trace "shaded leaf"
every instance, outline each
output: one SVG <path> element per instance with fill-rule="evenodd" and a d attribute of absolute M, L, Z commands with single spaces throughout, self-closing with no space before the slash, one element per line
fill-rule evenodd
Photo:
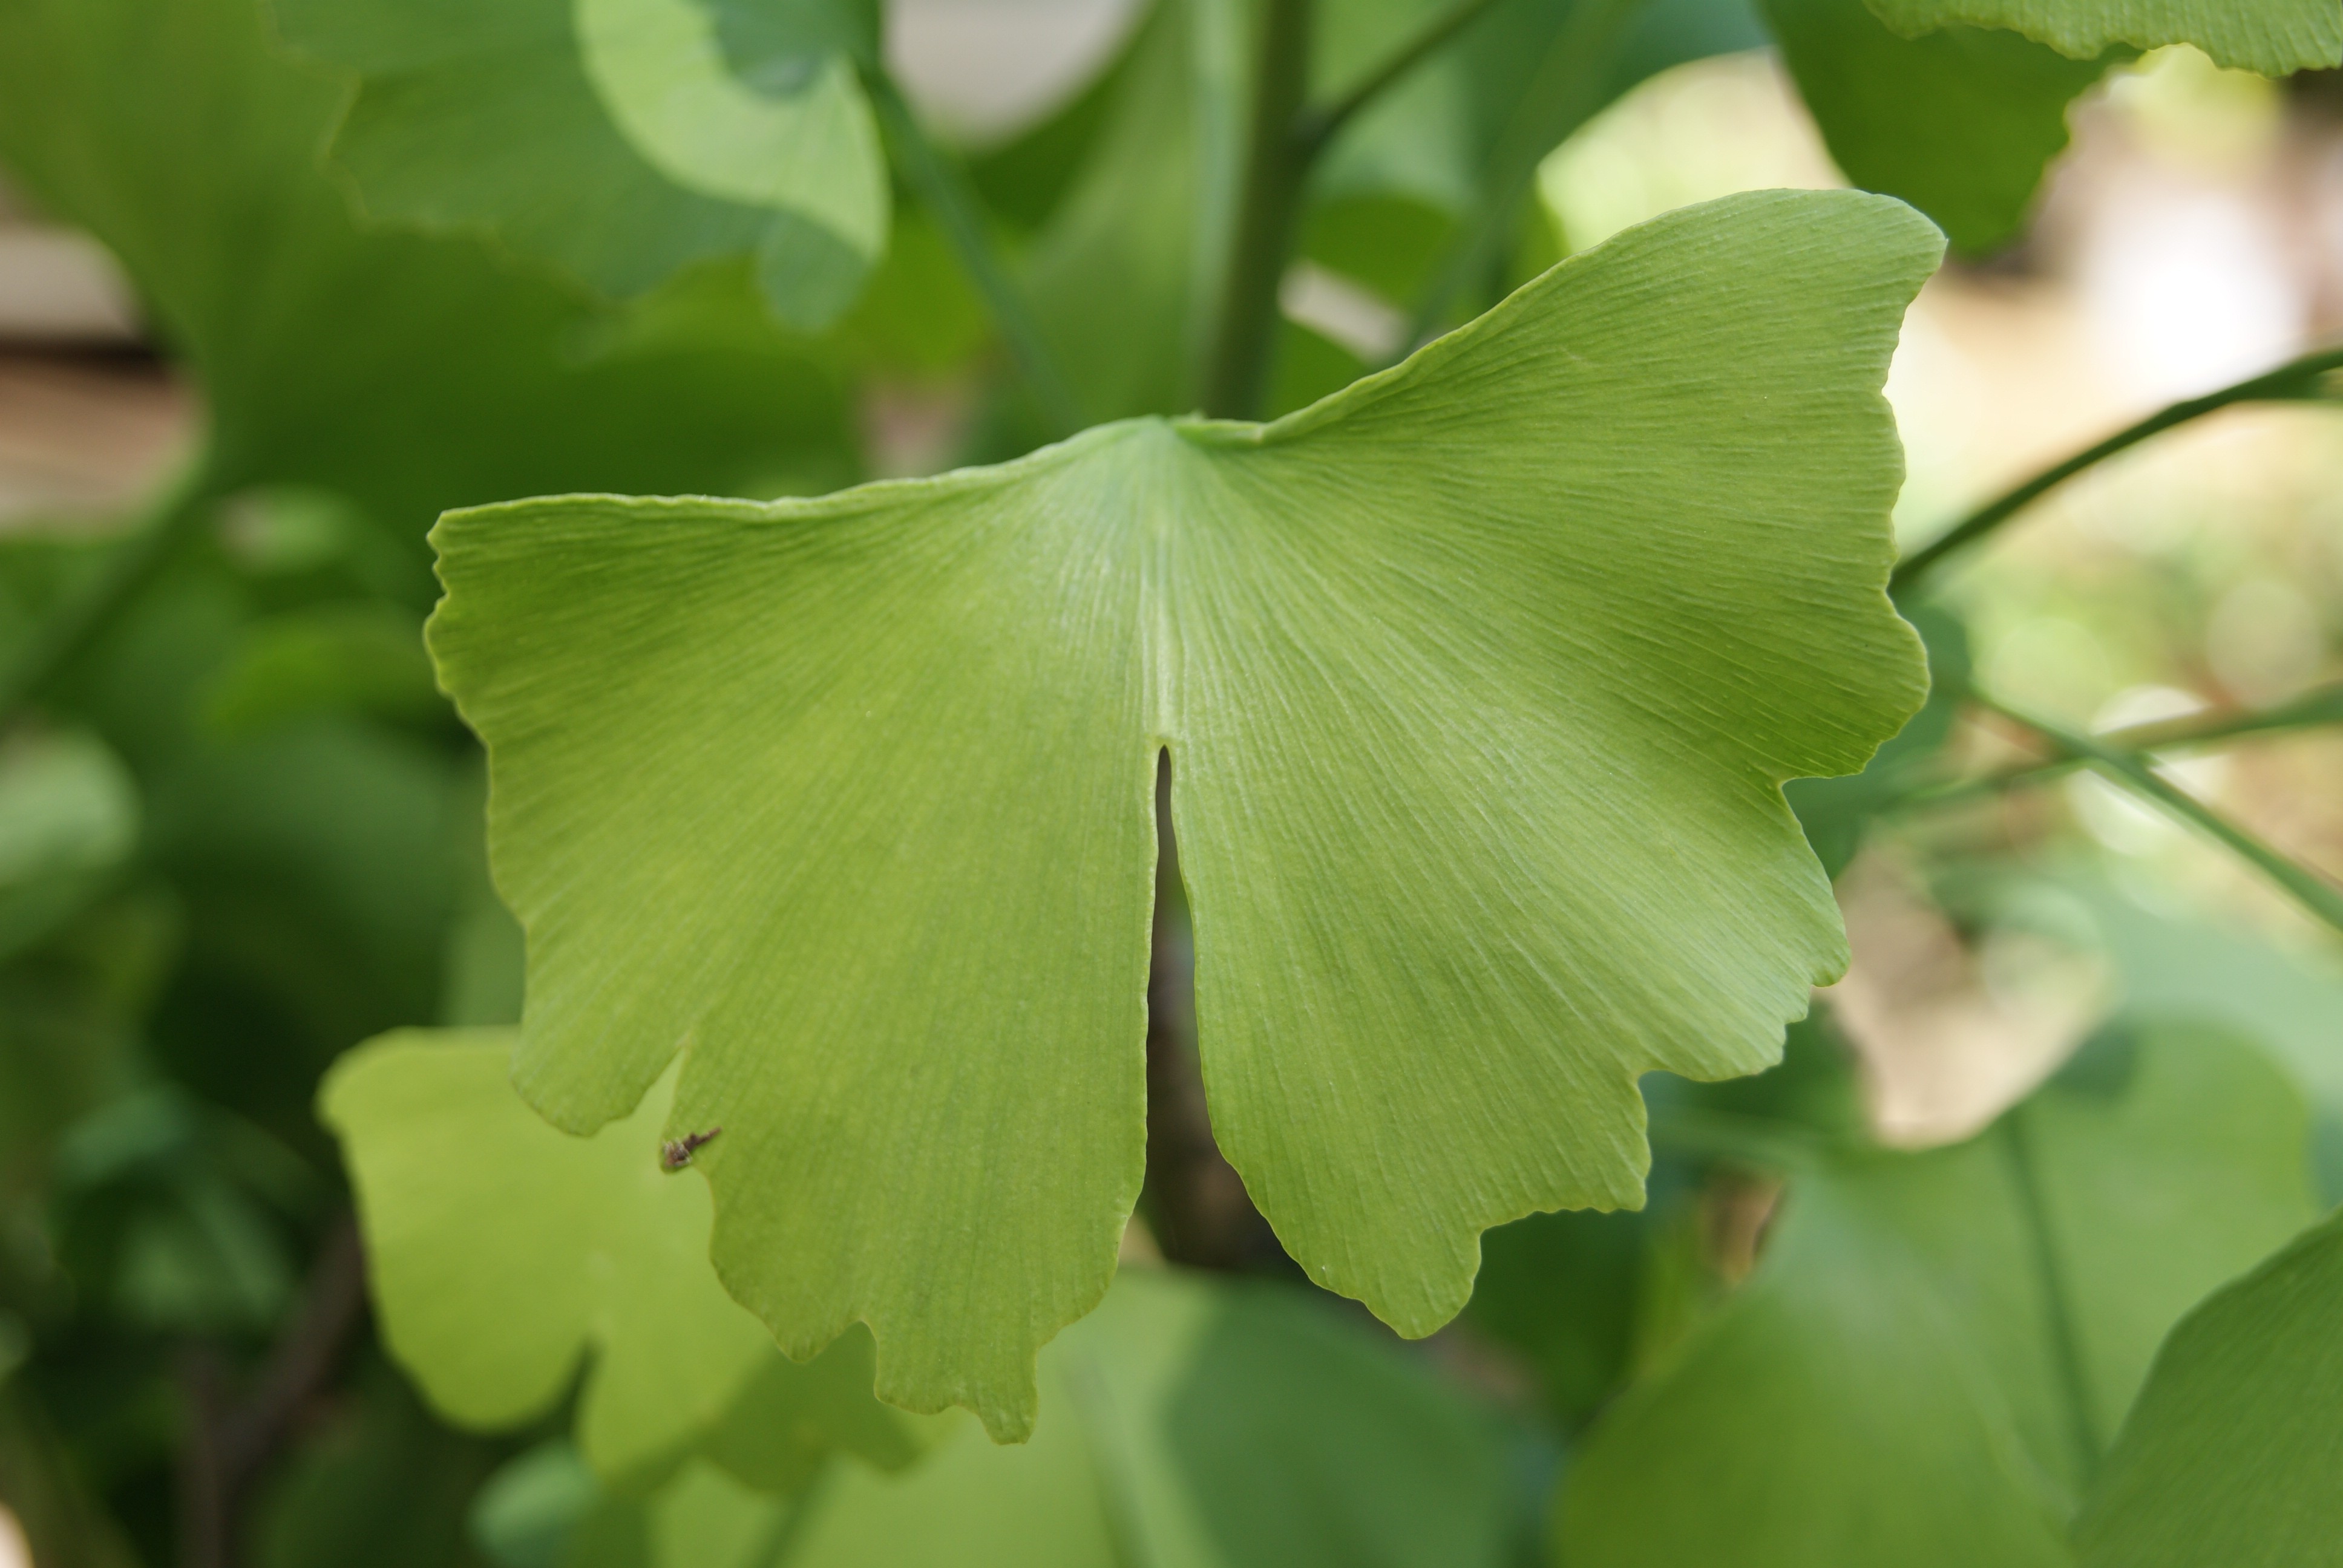
<path fill-rule="evenodd" d="M 655 1471 L 718 1424 L 748 1392 L 768 1421 L 761 1441 L 818 1446 L 820 1434 L 853 1442 L 878 1462 L 904 1463 L 920 1447 L 900 1416 L 880 1411 L 869 1395 L 868 1342 L 846 1341 L 811 1369 L 784 1362 L 759 1324 L 724 1295 L 704 1257 L 710 1207 L 698 1177 L 661 1171 L 659 1128 L 667 1111 L 664 1087 L 634 1116 L 589 1140 L 571 1139 L 541 1123 L 510 1091 L 506 1075 L 514 1037 L 509 1030 L 398 1031 L 358 1050 L 337 1066 L 321 1092 L 321 1113 L 342 1138 L 355 1178 L 386 1343 L 441 1412 L 458 1423 L 489 1429 L 516 1425 L 552 1406 L 591 1352 L 577 1422 L 579 1449 L 601 1474 L 620 1479 Z"/>
<path fill-rule="evenodd" d="M 1101 1309 L 1041 1353 L 1046 1407 L 1030 1444 L 995 1448 L 971 1425 L 897 1478 L 840 1463 L 794 1503 L 747 1494 L 709 1468 L 687 1473 L 648 1506 L 647 1562 L 661 1568 L 755 1563 L 754 1548 L 785 1537 L 789 1568 L 1119 1568 L 1139 1562 L 1162 1568 L 1486 1568 L 1509 1560 L 1510 1500 L 1491 1422 L 1415 1366 L 1291 1287 L 1242 1284 L 1136 1268 L 1121 1274 Z"/>
<path fill-rule="evenodd" d="M 121 259 L 173 347 L 193 363 L 211 424 L 206 474 L 225 493 L 260 481 L 311 484 L 340 493 L 410 541 L 445 507 L 560 487 L 739 489 L 805 452 L 840 445 L 845 428 L 836 389 L 809 363 L 703 348 L 581 368 L 565 358 L 564 340 L 590 313 L 565 290 L 502 267 L 474 241 L 358 231 L 343 192 L 317 165 L 317 149 L 346 99 L 343 88 L 273 54 L 252 0 L 0 0 L 0 155 L 14 179 L 55 216 L 88 226 Z M 443 6 L 448 17 L 506 15 L 508 7 Z M 412 567 L 418 598 L 428 578 Z"/>
<path fill-rule="evenodd" d="M 136 786 L 121 762 L 102 742 L 85 735 L 15 736 L 0 747 L 0 959 L 9 958 L 39 941 L 101 893 L 136 846 L 141 810 Z"/>
<path fill-rule="evenodd" d="M 1198 941 L 1198 1000 L 1214 1131 L 1259 1204 L 1309 1274 L 1415 1335 L 1445 1322 L 1469 1293 L 1480 1230 L 1539 1208 L 1634 1205 L 1645 1160 L 1636 1074 L 1657 1066 L 1704 1078 L 1755 1070 L 1845 958 L 1835 907 L 1777 789 L 1783 777 L 1855 769 L 1921 699 L 1917 642 L 1882 595 L 1899 456 L 1879 388 L 1902 309 L 1937 256 L 1936 236 L 1900 205 L 1849 193 L 1763 193 L 1670 216 L 1571 261 L 1395 371 L 1270 427 L 1144 420 L 1099 428 L 1019 463 L 796 504 L 558 499 L 452 515 L 436 531 L 447 594 L 428 631 L 443 680 L 491 750 L 491 855 L 531 943 L 520 1087 L 557 1123 L 582 1131 L 630 1113 L 689 1040 L 673 1125 L 728 1129 L 702 1161 L 717 1196 L 717 1268 L 794 1353 L 809 1354 L 857 1319 L 875 1330 L 881 1395 L 918 1410 L 965 1402 L 1004 1437 L 1031 1424 L 1032 1351 L 1099 1299 L 1140 1183 L 1154 774 L 1165 749 Z"/>
<path fill-rule="evenodd" d="M 1938 223 L 1957 250 L 1975 254 L 1992 249 L 2019 231 L 2048 161 L 2067 145 L 2067 103 L 2096 83 L 2112 56 L 2072 59 L 2015 33 L 1955 25 L 1913 38 L 1892 32 L 1861 0 L 1764 0 L 1767 21 L 1834 158 L 1855 185 L 1906 199 Z"/>
<path fill-rule="evenodd" d="M 1920 1154 L 1855 1153 L 1793 1180 L 1765 1258 L 1748 1286 L 1597 1424 L 1564 1485 L 1556 1534 L 1567 1562 L 1587 1568 L 1729 1561 L 1746 1565 L 2058 1563 L 2069 1561 L 2063 1526 L 2091 1463 L 2138 1386 L 2165 1328 L 2207 1289 L 2296 1225 L 2308 1210 L 2303 1107 L 2288 1083 L 2251 1050 L 2217 1034 L 2179 1028 L 2105 1038 L 2074 1066 L 1976 1141 Z M 2063 1300 L 2075 1357 L 2066 1363 L 2053 1300 Z"/>
<path fill-rule="evenodd" d="M 621 298 L 648 291 L 689 262 L 754 252 L 768 300 L 783 319 L 809 329 L 826 325 L 848 307 L 885 245 L 889 188 L 875 123 L 846 55 L 819 49 L 823 36 L 851 35 L 852 22 L 822 23 L 818 6 L 670 0 L 518 0 L 495 5 L 413 5 L 398 0 L 275 0 L 279 27 L 296 48 L 360 75 L 362 85 L 334 139 L 334 153 L 377 216 L 437 228 L 485 227 L 522 254 L 548 259 L 595 288 Z"/>
<path fill-rule="evenodd" d="M 1951 25 L 2012 29 L 2050 45 L 2072 58 L 2089 59 L 2117 45 L 2145 49 L 2182 42 L 2197 45 L 2218 64 L 2273 75 L 2343 63 L 2343 13 L 2326 0 L 1866 0 L 1872 10 L 1897 32 L 1912 37 Z"/>
<path fill-rule="evenodd" d="M 2289 1564 L 2308 1568 L 2343 1563 L 2343 1495 L 2335 1485 L 2343 1462 L 2343 1338 L 2337 1332 L 2336 1305 L 2343 1297 L 2343 1215 L 2310 1229 L 2270 1259 L 2213 1295 L 2173 1329 L 2107 1460 L 2105 1472 L 2077 1527 L 2079 1558 L 2086 1568 L 2191 1568 L 2245 1563 Z"/>

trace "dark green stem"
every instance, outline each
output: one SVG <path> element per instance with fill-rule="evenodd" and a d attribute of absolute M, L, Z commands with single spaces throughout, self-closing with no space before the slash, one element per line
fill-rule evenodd
<path fill-rule="evenodd" d="M 1577 0 L 1497 143 L 1484 176 L 1481 198 L 1418 306 L 1403 353 L 1437 332 L 1457 301 L 1492 274 L 1514 230 L 1517 215 L 1544 156 L 1598 109 L 1620 37 L 1640 0 Z"/>
<path fill-rule="evenodd" d="M 1302 192 L 1314 149 L 1299 131 L 1310 70 L 1312 0 L 1263 0 L 1247 165 L 1222 313 L 1206 369 L 1204 412 L 1218 417 L 1256 418 L 1263 404 L 1277 335 L 1280 287 L 1292 245 Z"/>
<path fill-rule="evenodd" d="M 1078 401 L 1022 292 L 1010 276 L 994 246 L 977 197 L 963 171 L 928 136 L 890 76 L 883 68 L 865 65 L 861 75 L 905 178 L 936 218 L 961 266 L 983 299 L 1042 416 L 1056 436 L 1070 435 L 1084 423 Z"/>
<path fill-rule="evenodd" d="M 2228 740 L 2343 722 L 2343 682 L 2319 688 L 2291 701 L 2264 709 L 2240 709 L 2202 713 L 2126 727 L 2093 737 L 2102 746 L 2132 753 L 2157 752 L 2206 746 Z M 1920 788 L 1891 803 L 1890 809 L 1941 808 L 2041 782 L 2085 765 L 2084 758 L 2063 754 L 2052 759 L 2013 766 L 1973 779 Z"/>
<path fill-rule="evenodd" d="M 1393 55 L 1332 104 L 1303 112 L 1297 125 L 1297 134 L 1313 154 L 1324 147 L 1342 128 L 1363 108 L 1438 52 L 1498 4 L 1500 0 L 1463 0 L 1394 52 Z"/>
<path fill-rule="evenodd" d="M 2020 1217 L 2039 1284 L 2054 1367 L 2077 1466 L 2078 1491 L 2087 1489 L 2097 1472 L 2102 1447 L 2075 1311 L 2060 1265 L 2046 1199 L 2025 1124 L 2026 1108 L 2022 1104 L 2004 1115 L 1996 1129 L 2018 1201 Z"/>
<path fill-rule="evenodd" d="M 2306 401 L 2326 395 L 2325 377 L 2343 366 L 2343 349 L 2331 348 L 2310 354 L 2265 374 L 2203 396 L 2176 403 L 2040 473 L 1979 508 L 1897 565 L 1891 578 L 1890 592 L 1899 597 L 1908 595 L 1946 558 L 1985 538 L 2046 493 L 2099 463 L 2156 436 L 2237 403 Z"/>
<path fill-rule="evenodd" d="M 2094 738 L 2067 731 L 1973 692 L 1977 704 L 2033 731 L 2051 746 L 2184 822 L 2195 826 L 2256 867 L 2316 916 L 2343 932 L 2343 890 L 2288 857 L 2162 778 L 2146 759 Z"/>
<path fill-rule="evenodd" d="M 11 723 L 96 640 L 209 515 L 215 490 L 200 472 L 176 486 L 133 535 L 117 545 L 97 577 L 37 628 L 25 647 L 0 678 L 0 728 Z"/>

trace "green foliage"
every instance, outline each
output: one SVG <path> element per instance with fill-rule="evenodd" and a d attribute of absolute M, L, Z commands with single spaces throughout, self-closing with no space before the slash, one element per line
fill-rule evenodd
<path fill-rule="evenodd" d="M 2343 63 L 2343 15 L 2324 0 L 1865 0 L 1894 30 L 1912 37 L 1948 25 L 2009 28 L 2042 42 L 2074 58 L 2086 60 L 2118 45 L 2143 49 L 2177 43 L 2192 43 L 2221 65 L 2276 75 Z"/>
<path fill-rule="evenodd" d="M 277 22 L 289 44 L 359 75 L 363 84 L 335 138 L 335 154 L 377 216 L 434 228 L 486 227 L 525 254 L 548 259 L 591 286 L 622 297 L 645 292 L 694 260 L 753 252 L 765 297 L 782 319 L 809 329 L 826 326 L 850 305 L 886 243 L 888 185 L 877 129 L 842 44 L 867 55 L 870 45 L 826 5 L 656 0 L 526 0 L 521 4 L 415 6 L 387 0 L 276 0 Z"/>
<path fill-rule="evenodd" d="M 793 1502 L 749 1492 L 707 1465 L 687 1468 L 653 1498 L 578 1513 L 564 1561 L 663 1568 L 784 1560 L 795 1568 L 874 1568 L 909 1563 L 948 1568 L 1079 1568 L 1144 1561 L 1167 1568 L 1471 1568 L 1504 1563 L 1513 1521 L 1492 1424 L 1368 1332 L 1276 1286 L 1235 1285 L 1145 1268 L 1124 1271 L 1099 1309 L 1041 1353 L 1045 1410 L 1030 1443 L 997 1448 L 971 1422 L 900 1477 L 839 1461 Z"/>
<path fill-rule="evenodd" d="M 2168 1325 L 2199 1296 L 2299 1225 L 2309 1211 L 2306 1116 L 2298 1092 L 2249 1047 L 2200 1030 L 2104 1035 L 2054 1081 L 1975 1141 L 1916 1155 L 1853 1151 L 1793 1177 L 1759 1273 L 1664 1366 L 1623 1398 L 1597 1427 L 1567 1478 L 1557 1510 L 1559 1548 L 1572 1564 L 1775 1563 L 2057 1563 L 2069 1561 L 2064 1526 Z"/>
<path fill-rule="evenodd" d="M 2343 1455 L 2335 1412 L 2343 1406 L 2343 1356 L 2335 1332 L 2335 1302 L 2343 1297 L 2343 1217 L 2331 1217 L 2191 1312 L 2168 1338 L 2108 1458 L 2106 1474 L 2077 1527 L 2080 1561 L 2088 1568 L 2117 1564 L 2159 1568 L 2245 1563 L 2330 1564 L 2343 1560 L 2343 1511 L 2332 1482 Z"/>
<path fill-rule="evenodd" d="M 505 1081 L 514 1036 L 493 1031 L 393 1034 L 347 1057 L 325 1083 L 320 1113 L 344 1140 L 365 1220 L 375 1292 L 387 1347 L 449 1419 L 488 1430 L 518 1425 L 554 1405 L 589 1352 L 593 1360 L 578 1411 L 578 1448 L 602 1475 L 621 1480 L 657 1471 L 713 1431 L 712 1454 L 755 1482 L 791 1485 L 831 1440 L 850 1442 L 873 1461 L 900 1465 L 919 1452 L 920 1438 L 869 1398 L 867 1342 L 843 1341 L 810 1369 L 785 1362 L 757 1322 L 723 1293 L 704 1259 L 711 1209 L 698 1176 L 661 1171 L 659 1135 L 671 1083 L 648 1097 L 639 1111 L 589 1140 L 568 1139 L 528 1113 Z M 752 1430 L 725 1435 L 727 1416 Z"/>
<path fill-rule="evenodd" d="M 558 488 L 755 487 L 842 436 L 836 393 L 810 364 L 735 348 L 637 357 L 621 365 L 575 365 L 564 342 L 588 313 L 563 290 L 500 267 L 473 242 L 359 231 L 343 194 L 314 161 L 344 98 L 340 88 L 272 55 L 248 0 L 10 0 L 0 7 L 0 157 L 46 208 L 88 226 L 117 256 L 204 387 L 210 426 L 203 473 L 215 494 L 258 482 L 307 482 L 348 498 L 413 551 L 419 528 L 445 507 Z"/>
<path fill-rule="evenodd" d="M 1831 194 L 1750 196 L 1658 222 L 1563 267 L 1401 370 L 1274 426 L 1111 426 L 1011 467 L 774 508 L 575 499 L 451 516 L 436 533 L 449 594 L 430 632 L 443 679 L 490 748 L 498 877 L 532 937 L 522 1091 L 556 1122 L 583 1132 L 629 1111 L 689 1038 L 674 1130 L 725 1126 L 704 1161 L 718 1196 L 718 1269 L 794 1353 L 809 1354 L 857 1318 L 878 1334 L 881 1393 L 918 1410 L 964 1401 L 1004 1436 L 1031 1423 L 1032 1350 L 1097 1300 L 1140 1183 L 1141 1037 L 1155 755 L 1166 748 L 1199 945 L 1199 1003 L 1217 1137 L 1309 1275 L 1419 1335 L 1453 1315 L 1470 1289 L 1477 1231 L 1537 1208 L 1634 1204 L 1643 1161 L 1634 1075 L 1654 1065 L 1706 1077 L 1752 1070 L 1845 960 L 1834 909 L 1777 793 L 1784 777 L 1855 769 L 1919 699 L 1915 641 L 1879 593 L 1896 465 L 1879 387 L 1896 318 L 1936 254 L 1935 236 L 1887 203 Z M 1467 910 L 1515 910 L 1520 957 L 1484 970 Z M 1372 789 L 1335 789 L 1322 770 L 1337 756 L 1369 763 Z M 1483 819 L 1438 808 L 1457 796 L 1512 803 Z M 1382 910 L 1333 932 L 1306 910 Z M 1664 988 L 1647 960 L 1664 947 L 1684 966 Z M 1861 656 L 1825 674 L 1814 638 Z M 1460 1038 L 1488 1042 L 1473 1057 L 1424 1050 Z"/>
<path fill-rule="evenodd" d="M 1953 25 L 1910 39 L 1893 32 L 1860 0 L 1764 0 L 1769 24 L 1834 157 L 1854 184 L 1905 198 L 1936 220 L 1956 249 L 1975 253 L 1996 247 L 2018 231 L 2046 163 L 2065 147 L 2066 104 L 2097 80 L 2110 55 L 2074 60 L 2013 33 Z"/>

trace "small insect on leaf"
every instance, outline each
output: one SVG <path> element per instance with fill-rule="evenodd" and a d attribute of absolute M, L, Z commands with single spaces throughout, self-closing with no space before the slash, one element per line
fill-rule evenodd
<path fill-rule="evenodd" d="M 689 1134 L 682 1139 L 665 1141 L 660 1147 L 660 1162 L 662 1170 L 670 1172 L 680 1171 L 690 1164 L 695 1151 L 719 1135 L 723 1129 L 719 1125 L 702 1132 Z"/>

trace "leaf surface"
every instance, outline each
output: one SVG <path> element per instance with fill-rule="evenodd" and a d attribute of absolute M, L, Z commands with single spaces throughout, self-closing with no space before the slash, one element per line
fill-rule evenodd
<path fill-rule="evenodd" d="M 1845 955 L 1829 890 L 1779 794 L 1784 778 L 1855 769 L 1921 700 L 1919 643 L 1882 595 L 1900 455 L 1879 389 L 1903 308 L 1938 254 L 1937 236 L 1900 205 L 1857 194 L 1764 193 L 1665 217 L 1567 264 L 1404 366 L 1271 427 L 1130 421 L 1012 463 L 795 504 L 560 498 L 451 515 L 436 532 L 447 593 L 428 634 L 443 680 L 491 750 L 491 856 L 531 946 L 521 1089 L 556 1123 L 581 1131 L 626 1115 L 684 1049 L 675 1124 L 727 1128 L 703 1161 L 717 1196 L 718 1271 L 795 1354 L 861 1319 L 878 1334 L 881 1395 L 920 1410 L 966 1402 L 1003 1436 L 1031 1422 L 1033 1349 L 1098 1301 L 1141 1177 L 1143 1036 L 1157 753 L 1172 756 L 1172 805 L 1195 918 L 1203 1065 L 1216 1134 L 1288 1249 L 1320 1283 L 1359 1297 L 1403 1333 L 1429 1333 L 1469 1294 L 1480 1230 L 1541 1208 L 1634 1205 L 1645 1161 L 1638 1073 L 1723 1077 L 1758 1069 Z"/>
<path fill-rule="evenodd" d="M 2103 55 L 2077 60 L 2012 32 L 1956 25 L 1907 38 L 1888 28 L 1861 0 L 1764 0 L 1767 21 L 1834 158 L 1854 184 L 1910 201 L 1943 226 L 1956 250 L 1988 251 L 2017 233 L 2048 161 L 2067 145 L 2066 106 L 2095 83 L 2109 61 Z"/>
<path fill-rule="evenodd" d="M 1970 1143 L 1914 1155 L 1855 1151 L 1793 1180 L 1759 1272 L 1674 1358 L 1623 1397 L 1590 1436 L 1560 1500 L 1556 1531 L 1566 1561 L 1590 1568 L 1724 1561 L 1750 1565 L 2056 1564 L 2071 1561 L 2064 1527 L 2092 1462 L 2134 1396 L 2166 1328 L 2205 1292 L 2297 1225 L 2308 1210 L 2304 1106 L 2288 1081 L 2249 1047 L 2212 1031 L 2169 1026 L 2137 1038 L 2111 1034 L 1993 1130 Z M 2062 1371 L 2045 1250 L 2074 1336 L 2073 1377 Z M 2018 1173 L 2018 1159 L 2030 1161 L 2044 1224 L 2037 1238 Z"/>
<path fill-rule="evenodd" d="M 2326 0 L 1866 0 L 1873 11 L 1897 32 L 1912 37 L 1948 25 L 2006 28 L 2027 35 L 2077 59 L 2088 59 L 2117 45 L 2145 49 L 2182 43 L 2195 45 L 2220 65 L 2277 75 L 2343 63 L 2343 10 Z"/>
<path fill-rule="evenodd" d="M 660 1170 L 659 1131 L 671 1085 L 664 1081 L 634 1115 L 588 1140 L 565 1137 L 528 1111 L 508 1084 L 512 1030 L 406 1031 L 379 1038 L 338 1062 L 320 1092 L 321 1113 L 342 1139 L 357 1189 L 375 1295 L 388 1347 L 444 1414 L 461 1424 L 493 1429 L 517 1425 L 551 1407 L 591 1353 L 577 1422 L 579 1449 L 605 1477 L 639 1476 L 712 1433 L 722 1439 L 715 1457 L 755 1483 L 792 1484 L 835 1435 L 880 1462 L 901 1464 L 919 1450 L 904 1417 L 870 1399 L 867 1341 L 844 1341 L 810 1368 L 786 1362 L 759 1323 L 725 1295 L 705 1257 L 711 1211 L 704 1181 Z"/>
<path fill-rule="evenodd" d="M 777 81 L 771 67 L 792 57 L 755 27 L 773 7 L 702 5 L 699 0 L 524 0 L 494 5 L 403 4 L 403 0 L 275 0 L 278 25 L 288 44 L 361 76 L 360 89 L 334 140 L 334 152 L 377 216 L 427 227 L 488 229 L 523 254 L 548 260 L 595 288 L 621 298 L 645 293 L 692 261 L 754 252 L 767 298 L 782 319 L 809 330 L 827 325 L 850 306 L 885 245 L 890 189 L 875 123 L 845 55 L 832 52 Z"/>
<path fill-rule="evenodd" d="M 2084 1568 L 2185 1568 L 2238 1563 L 2333 1564 L 2343 1561 L 2343 1496 L 2336 1483 L 2343 1461 L 2343 1335 L 2337 1334 L 2337 1303 L 2343 1299 L 2343 1215 L 2319 1224 L 2199 1306 L 2171 1331 L 2076 1531 Z"/>

